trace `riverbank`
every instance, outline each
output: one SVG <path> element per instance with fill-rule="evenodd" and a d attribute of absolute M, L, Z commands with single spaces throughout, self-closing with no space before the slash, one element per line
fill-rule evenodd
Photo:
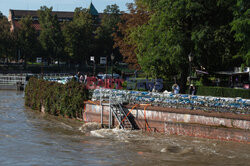
<path fill-rule="evenodd" d="M 101 126 L 108 126 L 111 128 L 118 126 L 121 128 L 131 130 L 138 129 L 150 132 L 158 132 L 167 135 L 180 135 L 240 142 L 249 144 L 250 130 L 249 100 L 228 98 L 220 98 L 196 96 L 180 95 L 167 94 L 143 92 L 112 90 L 94 90 L 92 98 L 94 100 L 100 98 L 105 101 L 88 101 L 89 93 L 84 85 L 73 81 L 64 85 L 59 83 L 46 81 L 32 78 L 27 85 L 25 92 L 25 105 L 31 108 L 39 110 L 42 112 L 58 116 L 62 116 L 67 118 L 82 119 L 86 122 L 94 122 L 101 123 Z"/>
<path fill-rule="evenodd" d="M 250 116 L 248 115 L 238 115 L 230 113 L 210 113 L 205 111 L 199 110 L 193 110 L 172 108 L 152 107 L 154 106 L 146 107 L 143 105 L 135 107 L 130 105 L 124 105 L 124 108 L 128 110 L 125 112 L 131 113 L 132 117 L 133 117 L 138 128 L 145 131 L 154 132 L 158 132 L 163 133 L 167 135 L 180 135 L 213 139 L 241 142 L 244 143 L 250 143 L 250 120 L 249 122 Z M 84 122 L 95 122 L 102 123 L 107 125 L 110 123 L 109 118 L 110 109 L 108 104 L 100 106 L 98 101 L 94 102 L 85 102 L 86 106 L 84 113 Z M 112 115 L 113 126 L 119 125 L 119 123 L 116 119 L 114 115 Z"/>
<path fill-rule="evenodd" d="M 0 148 L 0 161 L 1 165 L 16 165 L 20 166 L 33 165 L 84 165 L 88 166 L 99 165 L 141 165 L 145 166 L 160 165 L 176 166 L 191 165 L 247 165 L 250 161 L 250 153 L 249 155 L 250 146 L 245 144 L 240 144 L 236 142 L 227 142 L 215 140 L 172 135 L 167 135 L 159 133 L 147 133 L 136 130 L 132 131 L 113 129 L 99 129 L 93 128 L 89 131 L 85 133 L 79 131 L 80 124 L 73 119 L 67 119 L 41 112 L 32 110 L 24 106 L 23 92 L 11 91 L 0 91 Z"/>

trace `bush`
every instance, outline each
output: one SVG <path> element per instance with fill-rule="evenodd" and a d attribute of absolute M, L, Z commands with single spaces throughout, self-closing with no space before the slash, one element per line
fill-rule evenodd
<path fill-rule="evenodd" d="M 123 89 L 125 89 L 126 91 L 127 87 L 127 81 L 124 81 L 122 84 Z"/>
<path fill-rule="evenodd" d="M 197 88 L 197 95 L 210 96 L 227 97 L 239 97 L 247 99 L 250 99 L 250 90 L 238 89 L 229 88 L 219 87 L 200 86 L 198 87 Z"/>
<path fill-rule="evenodd" d="M 88 100 L 89 95 L 89 91 L 87 90 L 85 86 L 77 82 L 72 81 L 64 85 L 55 82 L 51 82 L 39 79 L 33 78 L 31 78 L 28 83 L 25 89 L 25 105 L 32 108 L 33 109 L 41 110 L 43 106 L 46 112 L 53 115 L 60 115 L 72 118 L 82 118 L 82 112 L 84 105 L 84 100 Z"/>

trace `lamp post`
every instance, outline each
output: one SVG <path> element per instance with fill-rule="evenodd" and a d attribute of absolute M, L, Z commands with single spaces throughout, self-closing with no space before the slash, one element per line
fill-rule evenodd
<path fill-rule="evenodd" d="M 105 82 L 105 88 L 107 88 L 107 80 L 108 66 L 108 56 L 106 54 L 106 63 L 105 61 L 106 65 L 106 69 L 105 74 L 103 78 Z"/>
<path fill-rule="evenodd" d="M 95 74 L 95 63 L 94 56 L 92 56 L 91 55 L 90 60 L 93 61 L 93 77 Z"/>
<path fill-rule="evenodd" d="M 191 63 L 193 58 L 192 55 L 191 51 L 188 56 L 189 62 L 189 75 L 190 83 L 191 85 L 191 81 L 192 69 Z"/>
<path fill-rule="evenodd" d="M 112 52 L 111 57 L 111 68 L 112 80 L 113 78 L 113 61 L 115 57 L 114 56 Z"/>

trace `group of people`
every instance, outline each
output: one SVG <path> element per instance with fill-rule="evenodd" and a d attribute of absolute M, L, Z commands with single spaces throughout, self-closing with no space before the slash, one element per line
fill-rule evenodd
<path fill-rule="evenodd" d="M 81 83 L 86 83 L 87 79 L 87 74 L 82 74 L 79 72 L 78 72 L 74 75 L 73 75 L 72 79 Z"/>
<path fill-rule="evenodd" d="M 175 94 L 179 94 L 180 90 L 180 88 L 178 84 L 176 83 L 174 84 L 173 84 L 172 88 L 172 92 Z M 195 95 L 196 93 L 196 87 L 192 84 L 190 84 L 189 89 L 189 94 L 191 95 Z"/>

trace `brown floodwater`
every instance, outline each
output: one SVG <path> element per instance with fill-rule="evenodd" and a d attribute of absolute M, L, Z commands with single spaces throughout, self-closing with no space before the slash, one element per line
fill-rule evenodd
<path fill-rule="evenodd" d="M 234 142 L 226 142 L 215 140 L 178 136 L 167 136 L 155 133 L 144 133 L 140 131 L 126 131 L 115 129 L 98 129 L 95 124 L 88 124 L 81 127 L 83 123 L 79 122 L 43 114 L 25 107 L 24 102 L 23 93 L 14 91 L 0 91 L 0 165 L 16 165 L 20 166 L 25 165 L 82 165 L 134 165 L 143 166 L 162 165 L 171 166 L 188 165 L 192 166 L 209 165 L 237 165 L 241 166 L 246 165 L 250 165 L 250 145 Z"/>

